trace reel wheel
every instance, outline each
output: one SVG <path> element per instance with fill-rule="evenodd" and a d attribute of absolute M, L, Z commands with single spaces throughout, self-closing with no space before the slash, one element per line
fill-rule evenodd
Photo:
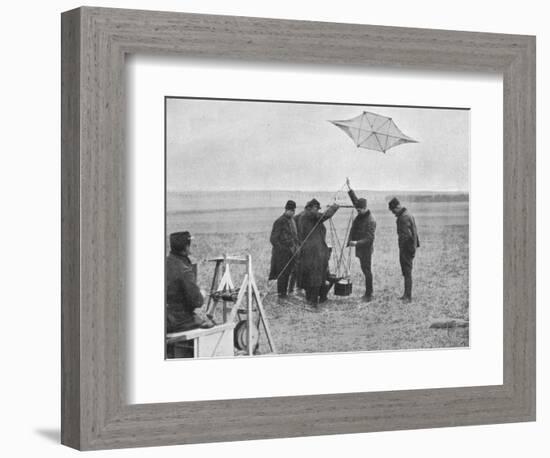
<path fill-rule="evenodd" d="M 243 351 L 248 352 L 248 320 L 243 320 L 238 323 L 235 327 L 234 332 L 234 346 L 239 350 Z M 252 341 L 253 353 L 256 353 L 259 347 L 259 330 L 255 323 L 251 322 L 250 328 Z"/>

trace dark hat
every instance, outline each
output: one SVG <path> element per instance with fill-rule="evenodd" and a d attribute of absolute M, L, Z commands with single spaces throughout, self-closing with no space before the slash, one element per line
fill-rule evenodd
<path fill-rule="evenodd" d="M 355 207 L 358 209 L 363 209 L 367 208 L 367 200 L 364 198 L 359 198 L 356 202 Z"/>
<path fill-rule="evenodd" d="M 319 209 L 321 208 L 321 206 L 318 200 L 314 198 L 307 203 L 305 208 L 309 208 L 316 207 Z"/>
<path fill-rule="evenodd" d="M 172 251 L 180 251 L 186 248 L 190 243 L 193 238 L 187 230 L 182 232 L 178 232 L 170 234 L 170 247 Z"/>
<path fill-rule="evenodd" d="M 388 206 L 390 210 L 392 210 L 396 208 L 396 207 L 400 205 L 400 201 L 395 197 L 394 196 L 389 202 Z"/>
<path fill-rule="evenodd" d="M 285 210 L 295 210 L 296 208 L 296 203 L 292 200 L 288 200 L 285 206 Z"/>

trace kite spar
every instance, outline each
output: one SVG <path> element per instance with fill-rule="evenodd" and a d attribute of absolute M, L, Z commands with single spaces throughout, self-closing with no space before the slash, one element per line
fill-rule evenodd
<path fill-rule="evenodd" d="M 364 111 L 360 115 L 347 120 L 333 121 L 329 121 L 344 131 L 353 141 L 357 147 L 380 151 L 384 153 L 389 149 L 404 143 L 417 143 L 417 141 L 406 135 L 398 128 L 392 119 L 372 112 Z"/>

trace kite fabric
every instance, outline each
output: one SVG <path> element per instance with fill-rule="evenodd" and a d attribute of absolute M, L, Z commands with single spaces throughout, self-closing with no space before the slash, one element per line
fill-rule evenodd
<path fill-rule="evenodd" d="M 365 111 L 358 116 L 348 120 L 334 121 L 329 121 L 344 131 L 354 142 L 357 147 L 380 151 L 384 153 L 391 148 L 404 143 L 417 143 L 417 141 L 406 135 L 399 129 L 391 118 L 379 115 L 375 113 Z"/>

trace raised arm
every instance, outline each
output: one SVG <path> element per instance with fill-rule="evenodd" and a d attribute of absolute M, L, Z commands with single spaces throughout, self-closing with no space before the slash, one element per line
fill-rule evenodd
<path fill-rule="evenodd" d="M 355 192 L 350 188 L 349 189 L 348 194 L 354 207 L 357 205 L 358 198 Z"/>
<path fill-rule="evenodd" d="M 335 203 L 334 202 L 321 216 L 321 222 L 323 222 L 331 218 L 332 218 L 339 208 L 339 205 Z"/>
<path fill-rule="evenodd" d="M 346 185 L 348 189 L 348 194 L 351 200 L 354 207 L 357 205 L 358 198 L 357 196 L 351 187 L 349 177 L 346 177 Z"/>

